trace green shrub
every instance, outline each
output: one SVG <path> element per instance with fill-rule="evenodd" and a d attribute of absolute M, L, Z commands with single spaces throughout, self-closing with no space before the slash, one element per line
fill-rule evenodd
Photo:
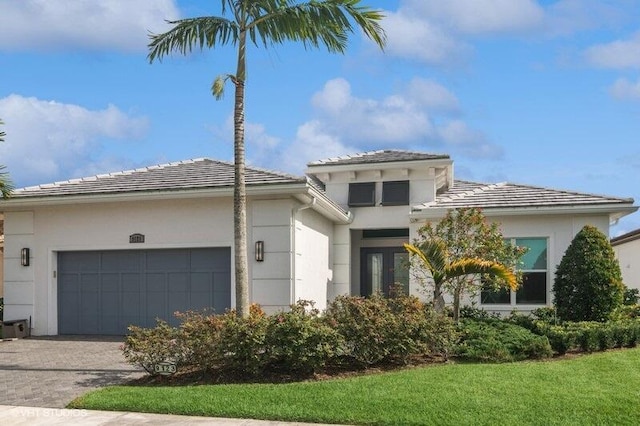
<path fill-rule="evenodd" d="M 624 288 L 622 282 L 620 269 L 612 248 L 607 237 L 595 227 L 587 225 L 577 234 L 566 251 L 557 269 L 553 288 L 558 316 L 563 321 L 606 321 L 614 310 L 622 304 Z"/>
<path fill-rule="evenodd" d="M 218 368 L 226 373 L 231 373 L 248 377 L 255 377 L 262 372 L 267 361 L 266 350 L 266 336 L 269 320 L 262 310 L 257 305 L 252 305 L 249 316 L 245 318 L 238 317 L 235 311 L 231 310 L 221 316 L 222 323 L 217 343 L 212 348 L 214 359 L 219 360 Z"/>
<path fill-rule="evenodd" d="M 623 304 L 626 305 L 637 305 L 640 301 L 640 291 L 636 288 L 630 288 L 626 286 L 624 288 Z"/>
<path fill-rule="evenodd" d="M 224 356 L 216 349 L 220 340 L 226 317 L 223 315 L 206 314 L 206 312 L 200 312 L 188 311 L 183 313 L 176 313 L 176 317 L 181 321 L 180 328 L 180 337 L 185 348 L 188 348 L 189 357 L 184 362 L 197 369 L 205 372 L 213 370 L 220 367 L 223 363 Z"/>
<path fill-rule="evenodd" d="M 524 328 L 506 321 L 495 320 L 491 321 L 484 320 L 480 321 L 467 319 L 460 322 L 461 339 L 455 350 L 455 354 L 463 359 L 485 362 L 509 362 L 527 359 L 535 359 L 546 358 L 552 356 L 552 350 L 548 340 L 545 336 L 539 336 Z"/>
<path fill-rule="evenodd" d="M 190 355 L 189 350 L 185 347 L 181 338 L 181 333 L 179 329 L 169 326 L 165 321 L 157 320 L 157 325 L 153 328 L 145 328 L 134 326 L 128 326 L 129 333 L 125 338 L 124 344 L 122 346 L 123 353 L 128 362 L 142 367 L 150 374 L 156 374 L 154 371 L 154 365 L 163 362 L 172 362 L 179 366 L 185 364 Z"/>
<path fill-rule="evenodd" d="M 490 319 L 493 320 L 501 318 L 499 313 L 489 312 L 483 309 L 467 305 L 460 308 L 460 318 L 463 318 L 479 320 L 486 320 Z"/>
<path fill-rule="evenodd" d="M 418 355 L 446 355 L 455 338 L 455 331 L 451 320 L 436 313 L 415 297 L 405 296 L 389 298 L 376 294 L 368 298 L 348 296 L 340 296 L 331 303 L 325 313 L 325 322 L 339 333 L 344 342 L 341 352 L 341 359 L 350 364 L 362 367 L 379 364 L 398 363 L 406 363 L 412 357 Z"/>
<path fill-rule="evenodd" d="M 640 318 L 640 304 L 636 304 L 634 305 L 623 305 L 619 307 L 613 311 L 610 317 L 613 320 L 623 320 Z"/>
<path fill-rule="evenodd" d="M 319 315 L 319 311 L 313 308 L 313 303 L 306 301 L 301 301 L 292 306 L 290 311 L 276 314 L 268 317 L 265 340 L 266 362 L 264 369 L 279 371 L 287 373 L 306 374 L 315 373 L 333 359 L 336 354 L 337 348 L 342 347 L 341 338 L 337 331 L 329 326 Z"/>

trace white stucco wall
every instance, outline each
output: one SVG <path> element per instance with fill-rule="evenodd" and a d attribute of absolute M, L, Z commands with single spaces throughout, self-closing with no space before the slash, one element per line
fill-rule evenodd
<path fill-rule="evenodd" d="M 315 307 L 321 310 L 326 308 L 329 290 L 333 285 L 333 224 L 328 220 L 311 209 L 300 210 L 296 215 L 295 226 L 295 286 L 293 296 L 295 300 L 306 300 L 315 301 Z"/>
<path fill-rule="evenodd" d="M 232 200 L 228 197 L 221 198 L 138 201 L 115 203 L 86 204 L 40 207 L 27 211 L 5 211 L 5 319 L 32 318 L 33 335 L 57 335 L 57 291 L 56 272 L 58 251 L 139 249 L 205 247 L 231 247 L 233 258 L 233 221 Z M 254 302 L 264 304 L 269 308 L 281 308 L 290 305 L 290 251 L 288 247 L 292 202 L 290 198 L 265 202 L 249 200 L 248 223 L 250 296 Z M 252 243 L 262 239 L 266 244 L 265 262 L 255 262 Z M 20 266 L 20 250 L 23 246 L 31 249 L 31 267 Z M 134 233 L 145 234 L 145 244 L 129 244 L 129 236 Z M 235 290 L 231 290 L 231 305 L 235 306 Z M 232 261 L 232 283 L 233 287 L 233 265 Z"/>
<path fill-rule="evenodd" d="M 270 313 L 288 308 L 293 301 L 292 296 L 291 263 L 291 212 L 296 204 L 291 199 L 271 200 L 255 200 L 251 204 L 253 219 L 251 226 L 252 234 L 249 252 L 250 271 L 252 269 L 251 296 L 252 302 L 260 304 L 265 312 Z M 254 250 L 256 241 L 264 241 L 264 261 L 260 262 L 255 261 Z"/>
<path fill-rule="evenodd" d="M 630 288 L 640 289 L 640 238 L 632 241 L 627 242 L 613 246 L 614 251 L 619 262 L 624 284 Z"/>
<path fill-rule="evenodd" d="M 33 211 L 16 211 L 14 212 L 5 212 L 4 230 L 5 234 L 4 257 L 4 320 L 33 318 L 35 302 L 34 269 L 30 267 L 23 267 L 20 263 L 20 252 L 23 247 L 33 247 L 34 221 Z M 34 254 L 32 250 L 31 259 L 32 263 Z"/>
<path fill-rule="evenodd" d="M 548 242 L 547 251 L 547 299 L 549 307 L 553 302 L 552 288 L 556 269 L 568 247 L 576 234 L 587 224 L 595 226 L 605 234 L 609 235 L 609 219 L 607 215 L 538 215 L 524 216 L 520 215 L 508 216 L 491 216 L 490 212 L 486 212 L 488 221 L 499 223 L 502 234 L 507 238 L 522 238 L 526 237 L 547 238 Z M 531 305 L 519 304 L 517 305 L 481 305 L 483 309 L 507 314 L 515 308 L 525 312 L 541 307 L 541 305 Z M 425 222 L 421 221 L 411 224 L 411 231 L 412 239 L 417 235 L 417 231 Z M 411 287 L 415 295 L 420 295 L 418 284 L 414 280 Z M 467 297 L 463 303 L 470 304 L 473 300 Z M 475 303 L 480 306 L 479 297 L 475 299 Z"/>

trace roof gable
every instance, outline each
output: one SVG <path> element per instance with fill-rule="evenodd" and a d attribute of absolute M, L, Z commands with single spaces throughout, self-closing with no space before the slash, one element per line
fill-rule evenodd
<path fill-rule="evenodd" d="M 234 184 L 234 165 L 231 163 L 203 158 L 158 165 L 132 170 L 58 182 L 19 189 L 12 192 L 12 198 L 41 197 L 123 193 L 161 191 L 173 191 L 212 188 L 232 188 Z M 248 187 L 253 186 L 275 184 L 306 184 L 308 178 L 252 167 L 246 167 L 246 183 Z"/>

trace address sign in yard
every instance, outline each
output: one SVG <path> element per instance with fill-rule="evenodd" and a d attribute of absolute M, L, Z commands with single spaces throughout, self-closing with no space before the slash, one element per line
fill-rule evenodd
<path fill-rule="evenodd" d="M 175 363 L 167 362 L 160 362 L 162 363 L 155 364 L 154 367 L 154 372 L 161 375 L 168 375 L 175 374 L 177 370 Z"/>

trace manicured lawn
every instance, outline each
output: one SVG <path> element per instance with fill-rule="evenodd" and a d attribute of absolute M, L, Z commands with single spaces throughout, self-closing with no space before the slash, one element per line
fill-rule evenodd
<path fill-rule="evenodd" d="M 118 386 L 95 391 L 75 400 L 69 407 L 76 408 L 149 412 L 228 417 L 353 424 L 450 425 L 556 425 L 635 425 L 640 424 L 640 348 L 599 353 L 560 360 L 492 365 L 486 364 L 451 364 L 416 368 L 395 372 L 324 381 L 285 384 L 209 385 L 174 387 L 148 386 Z"/>

